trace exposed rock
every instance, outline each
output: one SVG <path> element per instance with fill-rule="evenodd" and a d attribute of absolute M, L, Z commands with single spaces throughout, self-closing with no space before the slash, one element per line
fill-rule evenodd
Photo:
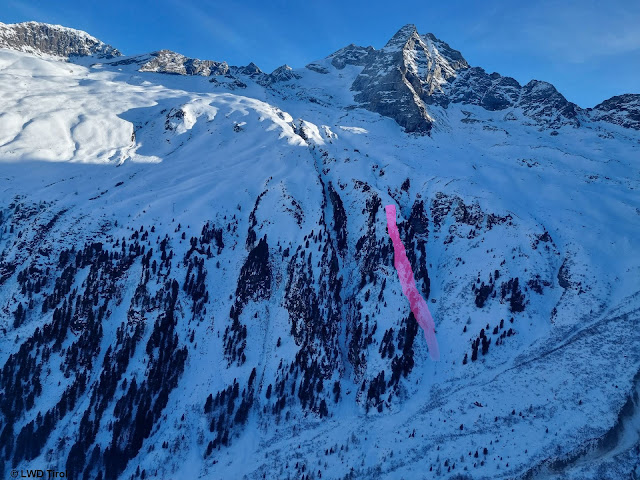
<path fill-rule="evenodd" d="M 152 59 L 144 63 L 140 68 L 140 72 L 150 72 L 165 73 L 185 75 L 198 75 L 202 76 L 223 75 L 229 73 L 229 68 L 226 62 L 219 62 L 208 60 L 201 60 L 187 57 L 181 54 L 167 50 L 161 50 L 150 54 Z"/>
<path fill-rule="evenodd" d="M 305 68 L 316 72 L 322 74 L 328 74 L 329 70 L 325 67 L 316 63 L 311 63 L 305 66 Z"/>
<path fill-rule="evenodd" d="M 257 82 L 265 86 L 280 82 L 286 82 L 292 80 L 301 78 L 299 74 L 294 71 L 291 67 L 287 65 L 282 66 L 277 68 L 270 74 L 259 80 Z"/>
<path fill-rule="evenodd" d="M 235 75 L 244 75 L 252 77 L 256 76 L 265 75 L 262 71 L 255 63 L 251 62 L 247 66 L 237 67 L 234 66 L 230 67 L 230 72 Z"/>
<path fill-rule="evenodd" d="M 362 47 L 345 47 L 336 58 L 348 58 L 347 53 L 354 53 L 355 63 L 365 67 L 351 87 L 359 93 L 355 97 L 365 108 L 392 118 L 408 132 L 429 133 L 434 123 L 430 105 L 446 108 L 450 102 L 478 105 L 490 111 L 519 108 L 539 125 L 550 128 L 557 128 L 563 125 L 580 126 L 579 116 L 582 110 L 563 96 L 550 83 L 533 80 L 523 87 L 512 77 L 504 77 L 497 73 L 488 74 L 480 67 L 471 68 L 461 54 L 431 34 L 420 36 L 414 25 L 407 25 L 398 31 L 380 51 L 365 52 L 354 49 Z M 614 122 L 620 124 L 633 124 L 638 107 L 638 100 L 630 99 L 609 104 L 613 108 L 626 108 L 626 113 Z M 601 110 L 610 106 L 602 104 Z"/>
<path fill-rule="evenodd" d="M 334 231 L 335 231 L 337 242 L 337 246 L 339 253 L 343 256 L 345 255 L 347 246 L 347 216 L 340 196 L 331 183 L 329 183 L 328 188 L 330 201 L 333 208 Z"/>
<path fill-rule="evenodd" d="M 443 95 L 438 97 L 441 104 L 446 104 L 447 99 L 454 103 L 462 102 L 461 103 L 478 105 L 488 110 L 501 110 L 515 105 L 519 100 L 521 86 L 516 80 L 510 77 L 503 77 L 496 73 L 488 74 L 481 68 L 477 67 L 473 67 L 461 73 L 448 91 L 446 96 Z"/>
<path fill-rule="evenodd" d="M 615 96 L 601 103 L 592 109 L 590 109 L 590 114 L 591 118 L 608 122 L 628 128 L 640 130 L 640 94 L 625 94 L 623 95 Z"/>
<path fill-rule="evenodd" d="M 0 48 L 6 48 L 29 53 L 50 55 L 63 57 L 84 56 L 94 55 L 100 58 L 112 58 L 122 55 L 119 51 L 85 32 L 57 25 L 35 22 L 27 22 L 14 24 L 0 24 Z"/>
<path fill-rule="evenodd" d="M 564 125 L 580 126 L 578 115 L 580 108 L 576 105 L 566 100 L 566 98 L 556 90 L 554 86 L 546 82 L 532 80 L 522 88 L 522 92 L 518 106 L 523 109 L 524 113 L 528 116 L 547 126 L 554 128 Z"/>
<path fill-rule="evenodd" d="M 497 73 L 487 74 L 482 68 L 474 67 L 459 74 L 451 86 L 440 95 L 436 96 L 433 101 L 446 107 L 449 102 L 477 105 L 491 111 L 502 110 L 509 108 L 521 108 L 526 116 L 534 120 L 538 124 L 551 128 L 555 128 L 564 125 L 580 126 L 578 116 L 580 108 L 568 101 L 550 83 L 533 80 L 523 87 L 514 79 L 510 77 L 503 77 Z"/>
<path fill-rule="evenodd" d="M 432 35 L 420 37 L 414 25 L 406 25 L 395 34 L 380 51 L 373 51 L 365 57 L 366 63 L 362 72 L 353 83 L 352 89 L 359 92 L 355 97 L 365 108 L 392 118 L 408 132 L 429 133 L 434 120 L 427 110 L 427 98 L 436 92 L 441 92 L 443 85 L 456 75 L 457 70 L 468 68 L 468 64 L 459 53 Z"/>
<path fill-rule="evenodd" d="M 362 47 L 351 44 L 337 51 L 328 57 L 331 59 L 331 64 L 338 69 L 344 69 L 346 65 L 352 65 L 361 66 L 365 65 L 368 55 L 376 50 L 372 47 Z"/>

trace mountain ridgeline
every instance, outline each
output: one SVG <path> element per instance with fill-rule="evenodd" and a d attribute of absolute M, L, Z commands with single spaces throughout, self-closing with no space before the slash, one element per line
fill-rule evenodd
<path fill-rule="evenodd" d="M 523 87 L 515 79 L 495 73 L 488 73 L 480 67 L 471 67 L 461 53 L 431 34 L 420 35 L 414 25 L 406 25 L 395 34 L 381 50 L 350 45 L 329 56 L 332 65 L 339 70 L 349 65 L 364 67 L 351 86 L 357 103 L 362 107 L 393 119 L 409 133 L 429 133 L 436 122 L 430 110 L 431 105 L 447 106 L 451 103 L 480 106 L 491 111 L 504 111 L 517 107 L 532 122 L 543 127 L 554 128 L 564 125 L 579 127 L 583 121 L 600 120 L 635 129 L 640 129 L 640 95 L 626 94 L 613 97 L 590 109 L 583 109 L 568 100 L 549 83 L 533 79 Z M 268 75 L 253 63 L 243 67 L 231 67 L 225 62 L 190 58 L 175 52 L 165 50 L 119 59 L 122 55 L 118 50 L 81 31 L 34 22 L 11 25 L 0 24 L 0 47 L 63 57 L 94 56 L 98 59 L 109 59 L 112 66 L 132 64 L 139 66 L 139 71 L 211 77 L 211 83 L 224 82 L 231 88 L 247 88 L 242 78 L 249 77 L 266 86 L 279 82 L 286 82 L 300 78 L 288 65 L 283 65 Z M 324 67 L 312 62 L 306 67 L 320 73 L 328 73 Z"/>

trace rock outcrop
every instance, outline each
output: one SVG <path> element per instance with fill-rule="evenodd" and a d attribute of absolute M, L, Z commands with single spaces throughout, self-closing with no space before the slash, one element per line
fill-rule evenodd
<path fill-rule="evenodd" d="M 26 22 L 15 24 L 0 24 L 0 48 L 6 48 L 34 54 L 64 57 L 83 56 L 95 56 L 99 58 L 113 58 L 122 55 L 117 49 L 82 31 L 57 25 L 52 25 L 36 22 Z"/>

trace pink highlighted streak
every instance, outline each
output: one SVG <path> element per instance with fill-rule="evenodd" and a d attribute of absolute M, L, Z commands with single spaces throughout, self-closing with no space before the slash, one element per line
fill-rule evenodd
<path fill-rule="evenodd" d="M 403 244 L 400 238 L 396 223 L 396 209 L 394 205 L 387 205 L 385 208 L 389 234 L 392 240 L 394 251 L 394 265 L 397 271 L 403 292 L 409 301 L 411 310 L 416 320 L 424 332 L 430 355 L 432 360 L 439 360 L 439 350 L 437 340 L 435 334 L 435 324 L 426 302 L 417 289 L 413 272 Z"/>

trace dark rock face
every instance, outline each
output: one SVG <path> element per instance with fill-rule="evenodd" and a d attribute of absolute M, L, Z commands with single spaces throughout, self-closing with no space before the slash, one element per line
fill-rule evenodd
<path fill-rule="evenodd" d="M 407 82 L 405 77 L 406 73 L 399 69 L 394 69 L 384 77 L 384 81 L 373 81 L 370 76 L 357 78 L 353 85 L 356 90 L 361 90 L 360 94 L 356 95 L 355 99 L 361 103 L 363 107 L 385 116 L 392 118 L 409 133 L 428 133 L 431 129 L 433 120 L 429 115 L 424 104 L 419 98 L 414 88 Z"/>
<path fill-rule="evenodd" d="M 351 44 L 341 49 L 328 57 L 331 58 L 331 64 L 338 69 L 344 69 L 346 65 L 365 66 L 367 56 L 376 50 L 372 46 L 366 47 L 362 47 Z"/>
<path fill-rule="evenodd" d="M 556 128 L 563 125 L 580 126 L 579 118 L 580 108 L 567 100 L 550 83 L 533 80 L 523 87 L 514 79 L 510 77 L 504 77 L 496 73 L 488 74 L 481 68 L 474 67 L 460 73 L 443 94 L 435 96 L 431 102 L 447 107 L 450 102 L 477 105 L 491 111 L 504 110 L 510 108 L 521 108 L 524 114 L 538 124 L 550 128 Z"/>
<path fill-rule="evenodd" d="M 82 31 L 55 25 L 33 22 L 14 24 L 0 24 L 0 48 L 6 48 L 25 52 L 45 54 L 63 57 L 82 56 L 94 55 L 100 58 L 112 58 L 122 55 L 119 51 Z"/>
<path fill-rule="evenodd" d="M 268 86 L 280 82 L 286 82 L 292 80 L 301 78 L 299 74 L 294 71 L 291 67 L 287 65 L 283 65 L 283 66 L 276 68 L 271 74 L 267 75 L 259 80 L 257 81 L 264 86 Z"/>
<path fill-rule="evenodd" d="M 448 91 L 445 98 L 454 103 L 459 103 L 479 105 L 488 110 L 492 111 L 505 109 L 516 105 L 519 99 L 521 87 L 515 79 L 508 77 L 503 77 L 495 73 L 490 75 L 485 72 L 482 68 L 477 67 L 473 67 L 461 73 Z"/>
<path fill-rule="evenodd" d="M 185 75 L 199 75 L 203 76 L 222 75 L 229 73 L 229 68 L 226 62 L 219 62 L 208 60 L 202 60 L 186 57 L 178 53 L 167 50 L 160 50 L 151 54 L 152 59 L 144 63 L 140 68 L 140 72 L 150 72 L 165 73 Z"/>
<path fill-rule="evenodd" d="M 600 120 L 608 122 L 628 128 L 640 130 L 640 94 L 625 94 L 623 95 L 615 96 L 599 104 L 590 111 L 591 117 L 596 120 Z"/>
<path fill-rule="evenodd" d="M 521 107 L 526 115 L 547 126 L 554 128 L 564 125 L 581 126 L 577 117 L 580 110 L 578 106 L 566 100 L 566 98 L 556 90 L 554 86 L 546 82 L 532 80 L 522 88 L 520 100 L 518 106 Z"/>
<path fill-rule="evenodd" d="M 328 74 L 329 70 L 325 67 L 316 63 L 309 63 L 311 64 L 307 64 L 305 68 L 316 72 L 322 74 Z"/>
<path fill-rule="evenodd" d="M 398 31 L 380 51 L 371 52 L 361 59 L 364 63 L 364 69 L 352 84 L 352 89 L 359 92 L 354 98 L 365 108 L 392 118 L 409 133 L 429 133 L 433 123 L 425 104 L 428 97 L 442 90 L 442 86 L 455 76 L 457 70 L 468 68 L 468 64 L 459 53 L 432 35 L 420 37 L 414 25 L 407 25 Z"/>
<path fill-rule="evenodd" d="M 240 67 L 229 67 L 232 74 L 246 75 L 251 77 L 256 76 L 263 75 L 262 70 L 254 63 L 252 62 L 247 65 Z"/>
<path fill-rule="evenodd" d="M 570 102 L 549 83 L 533 80 L 523 87 L 512 77 L 504 77 L 497 73 L 488 74 L 482 68 L 476 67 L 471 68 L 461 54 L 431 34 L 420 36 L 413 25 L 407 25 L 398 31 L 380 51 L 369 50 L 351 45 L 333 54 L 332 64 L 337 68 L 344 68 L 345 64 L 361 65 L 365 67 L 352 85 L 352 89 L 358 92 L 355 98 L 363 107 L 393 119 L 408 132 L 429 133 L 434 123 L 433 106 L 447 108 L 450 103 L 459 103 L 477 105 L 491 111 L 520 108 L 524 115 L 543 127 L 556 128 L 565 125 L 580 127 L 579 115 L 583 112 L 578 106 Z M 637 123 L 638 99 L 625 99 L 611 104 L 596 107 L 605 112 L 609 106 L 613 108 L 625 106 L 627 112 L 623 116 L 600 114 L 601 118 L 616 118 L 615 123 L 627 125 Z"/>
<path fill-rule="evenodd" d="M 340 196 L 331 183 L 329 183 L 328 188 L 329 192 L 329 196 L 333 209 L 334 225 L 334 229 L 336 237 L 338 251 L 343 256 L 345 255 L 347 247 L 347 216 Z"/>
<path fill-rule="evenodd" d="M 407 256 L 412 266 L 414 273 L 415 279 L 418 285 L 422 284 L 421 289 L 425 300 L 429 300 L 431 283 L 426 265 L 427 265 L 426 245 L 429 232 L 429 221 L 423 200 L 416 200 L 412 207 L 410 216 L 406 225 L 402 224 L 400 228 L 403 242 L 408 247 Z M 419 257 L 416 251 L 420 253 Z"/>

